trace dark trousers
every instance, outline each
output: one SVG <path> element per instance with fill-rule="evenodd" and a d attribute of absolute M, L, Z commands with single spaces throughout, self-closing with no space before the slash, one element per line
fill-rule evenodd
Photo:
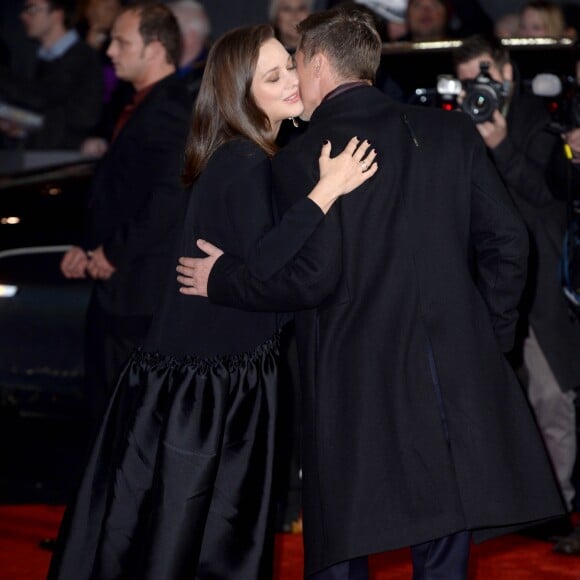
<path fill-rule="evenodd" d="M 87 311 L 85 330 L 85 382 L 91 438 L 95 435 L 99 427 L 103 414 L 107 407 L 110 395 L 116 384 L 119 374 L 128 358 L 137 347 L 142 345 L 151 322 L 151 316 L 117 316 L 109 313 L 101 307 L 93 292 Z"/>
<path fill-rule="evenodd" d="M 280 336 L 279 381 L 277 392 L 278 400 L 278 413 L 276 421 L 276 450 L 274 462 L 273 483 L 273 495 L 276 506 L 276 530 L 281 531 L 290 531 L 294 521 L 298 520 L 301 511 L 300 446 L 301 435 L 300 412 L 300 397 L 298 363 L 293 322 L 289 322 L 284 327 Z"/>
<path fill-rule="evenodd" d="M 467 576 L 468 562 L 471 536 L 470 532 L 464 531 L 455 534 L 412 546 L 411 551 L 413 566 L 413 580 L 464 580 Z M 362 557 L 340 563 L 325 569 L 308 577 L 308 580 L 369 580 L 369 575 L 367 557 Z"/>
<path fill-rule="evenodd" d="M 341 562 L 312 575 L 308 576 L 308 580 L 369 580 L 368 560 L 367 557 L 362 557 Z"/>

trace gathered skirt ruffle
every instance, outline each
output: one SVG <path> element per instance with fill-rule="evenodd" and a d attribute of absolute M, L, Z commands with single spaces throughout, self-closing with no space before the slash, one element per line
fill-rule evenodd
<path fill-rule="evenodd" d="M 120 377 L 86 468 L 76 501 L 67 509 L 49 574 L 49 580 L 125 580 L 238 579 L 250 580 L 271 578 L 271 487 L 274 444 L 278 363 L 278 336 L 249 353 L 225 357 L 201 358 L 176 358 L 160 354 L 137 351 L 127 363 Z"/>

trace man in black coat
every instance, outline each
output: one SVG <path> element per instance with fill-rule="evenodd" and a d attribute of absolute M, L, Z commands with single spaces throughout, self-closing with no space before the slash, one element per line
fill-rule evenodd
<path fill-rule="evenodd" d="M 303 507 L 306 574 L 318 579 L 367 578 L 366 555 L 411 545 L 416 578 L 465 578 L 471 535 L 476 542 L 561 513 L 563 508 L 544 448 L 522 390 L 502 353 L 512 349 L 519 299 L 526 279 L 527 233 L 470 119 L 465 116 L 397 104 L 371 85 L 380 58 L 381 42 L 368 17 L 356 10 L 337 9 L 312 15 L 300 24 L 301 40 L 297 56 L 301 93 L 310 127 L 273 159 L 274 194 L 282 212 L 311 189 L 318 177 L 317 156 L 323 140 L 340 149 L 353 134 L 370 141 L 378 153 L 379 171 L 356 192 L 339 200 L 305 246 L 285 268 L 263 283 L 251 277 L 241 262 L 201 242 L 211 257 L 204 260 L 181 259 L 179 270 L 184 293 L 205 295 L 204 272 L 213 264 L 207 288 L 210 300 L 237 308 L 295 310 L 303 398 Z"/>
<path fill-rule="evenodd" d="M 482 63 L 488 63 L 491 78 L 505 87 L 506 97 L 489 121 L 477 123 L 477 128 L 528 229 L 530 240 L 530 256 L 527 284 L 520 310 L 523 329 L 512 358 L 516 365 L 521 357 L 520 373 L 551 459 L 567 508 L 571 510 L 575 491 L 571 480 L 577 453 L 575 399 L 580 383 L 580 323 L 571 316 L 559 277 L 559 264 L 567 221 L 565 192 L 550 188 L 552 159 L 557 151 L 563 156 L 561 136 L 549 129 L 550 117 L 540 98 L 530 94 L 522 94 L 515 82 L 515 72 L 506 48 L 496 38 L 477 35 L 466 39 L 454 53 L 457 76 L 463 81 L 477 77 Z M 564 524 L 561 532 L 567 533 Z"/>
<path fill-rule="evenodd" d="M 95 425 L 105 407 L 109 388 L 114 384 L 123 362 L 144 337 L 166 280 L 165 273 L 173 241 L 173 230 L 179 221 L 184 195 L 180 180 L 182 161 L 191 112 L 191 99 L 183 83 L 174 75 L 180 52 L 180 34 L 176 20 L 168 8 L 158 4 L 143 4 L 124 9 L 114 24 L 109 52 L 119 78 L 132 82 L 136 90 L 133 102 L 121 114 L 112 143 L 97 167 L 89 192 L 86 235 L 82 247 L 74 247 L 64 256 L 61 266 L 64 275 L 71 278 L 89 275 L 95 280 L 87 320 L 86 370 L 90 410 Z"/>
<path fill-rule="evenodd" d="M 37 55 L 33 80 L 28 80 L 14 74 L 6 67 L 0 67 L 0 98 L 11 104 L 36 112 L 43 116 L 44 123 L 41 128 L 26 134 L 16 122 L 0 121 L 0 129 L 11 136 L 21 138 L 28 149 L 77 149 L 85 138 L 93 133 L 99 120 L 103 102 L 103 74 L 96 52 L 80 39 L 72 24 L 76 6 L 73 0 L 25 0 L 21 16 L 28 37 L 37 40 L 40 44 Z"/>

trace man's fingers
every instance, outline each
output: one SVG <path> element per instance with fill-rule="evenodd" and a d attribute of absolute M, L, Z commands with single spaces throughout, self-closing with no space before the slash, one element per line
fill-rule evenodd
<path fill-rule="evenodd" d="M 185 276 L 190 278 L 194 276 L 196 268 L 196 263 L 200 259 L 188 258 L 182 259 L 180 259 L 178 266 L 176 267 L 176 271 Z M 186 260 L 188 265 L 183 265 Z"/>
<path fill-rule="evenodd" d="M 86 270 L 90 276 L 94 279 L 106 280 L 111 277 L 115 270 L 109 267 L 100 266 L 90 260 L 86 269 Z"/>
<path fill-rule="evenodd" d="M 195 271 L 195 267 L 194 265 L 190 266 L 186 266 L 179 264 L 176 268 L 176 271 L 186 276 L 193 276 Z"/>
<path fill-rule="evenodd" d="M 193 287 L 195 286 L 195 282 L 193 278 L 186 276 L 177 276 L 177 281 L 184 286 Z"/>
<path fill-rule="evenodd" d="M 83 251 L 79 250 L 80 251 L 71 250 L 64 255 L 61 261 L 60 268 L 63 275 L 67 278 L 85 278 L 85 269 L 87 265 L 87 260 Z"/>
<path fill-rule="evenodd" d="M 69 279 L 84 278 L 86 277 L 84 270 L 72 269 L 67 269 L 62 271 L 63 274 L 65 278 Z"/>
<path fill-rule="evenodd" d="M 222 255 L 223 251 L 219 248 L 208 242 L 202 239 L 197 239 L 197 247 L 210 256 L 214 257 L 218 257 Z"/>
<path fill-rule="evenodd" d="M 186 257 L 180 257 L 178 260 L 178 264 L 184 267 L 189 268 L 193 270 L 195 266 L 196 258 Z"/>
<path fill-rule="evenodd" d="M 180 287 L 179 290 L 180 293 L 187 295 L 197 296 L 201 295 L 199 291 L 196 288 L 192 287 Z"/>

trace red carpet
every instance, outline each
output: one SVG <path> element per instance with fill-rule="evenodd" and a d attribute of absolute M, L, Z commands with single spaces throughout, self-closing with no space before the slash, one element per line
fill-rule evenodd
<path fill-rule="evenodd" d="M 469 580 L 580 580 L 580 558 L 552 554 L 551 544 L 515 535 L 511 535 L 473 547 Z M 39 548 L 37 544 L 40 539 L 55 535 L 63 510 L 59 507 L 40 505 L 0 506 L 0 580 L 44 580 L 50 557 L 50 553 Z M 276 580 L 302 580 L 302 548 L 300 535 L 281 534 L 277 537 Z M 373 580 L 411 579 L 411 569 L 408 550 L 400 550 L 372 557 L 371 562 Z"/>

